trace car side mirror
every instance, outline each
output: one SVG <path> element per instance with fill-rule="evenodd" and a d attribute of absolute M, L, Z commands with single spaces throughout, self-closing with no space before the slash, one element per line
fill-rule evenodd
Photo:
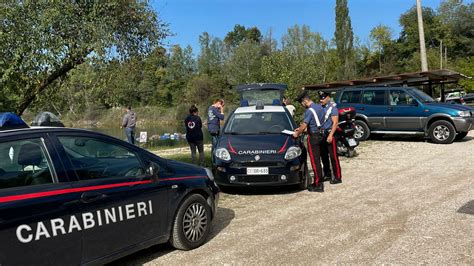
<path fill-rule="evenodd" d="M 160 170 L 160 166 L 155 162 L 151 161 L 147 170 L 147 173 L 151 176 L 154 181 L 158 181 L 158 174 Z"/>

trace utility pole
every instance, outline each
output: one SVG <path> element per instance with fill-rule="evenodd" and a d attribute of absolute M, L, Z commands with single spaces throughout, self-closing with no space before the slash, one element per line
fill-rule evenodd
<path fill-rule="evenodd" d="M 422 70 L 423 72 L 428 71 L 428 66 L 427 62 L 426 51 L 424 33 L 423 22 L 422 13 L 421 0 L 417 0 L 417 8 L 418 26 L 419 32 L 420 52 Z"/>
<path fill-rule="evenodd" d="M 440 44 L 440 69 L 443 69 L 443 42 L 441 39 Z"/>

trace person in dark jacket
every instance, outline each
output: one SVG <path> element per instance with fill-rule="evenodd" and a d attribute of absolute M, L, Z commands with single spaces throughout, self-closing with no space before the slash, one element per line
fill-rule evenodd
<path fill-rule="evenodd" d="M 128 142 L 132 144 L 135 144 L 135 136 L 136 118 L 137 118 L 135 113 L 131 110 L 131 106 L 128 106 L 125 110 L 126 114 L 124 116 L 122 121 L 121 128 L 125 128 L 125 133 L 127 137 Z"/>
<path fill-rule="evenodd" d="M 222 99 L 216 99 L 212 105 L 208 108 L 208 117 L 207 121 L 208 129 L 209 132 L 212 137 L 212 149 L 213 151 L 217 143 L 220 131 L 220 124 L 223 119 L 224 121 L 223 107 L 224 109 L 224 100 Z"/>
<path fill-rule="evenodd" d="M 199 153 L 199 165 L 202 166 L 204 165 L 204 155 L 203 142 L 202 123 L 201 119 L 198 115 L 198 108 L 194 105 L 192 105 L 189 110 L 189 114 L 184 121 L 186 129 L 186 138 L 191 150 L 192 163 L 195 164 L 196 160 L 196 147 Z"/>

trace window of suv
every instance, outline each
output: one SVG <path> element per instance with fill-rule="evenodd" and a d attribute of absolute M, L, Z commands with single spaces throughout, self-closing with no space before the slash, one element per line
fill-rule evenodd
<path fill-rule="evenodd" d="M 365 90 L 362 95 L 362 102 L 363 104 L 378 105 L 385 105 L 385 90 Z"/>
<path fill-rule="evenodd" d="M 43 184 L 52 183 L 53 179 L 51 163 L 48 160 L 47 153 L 41 139 L 37 138 L 33 139 L 29 139 L 12 141 L 0 143 L 0 189 Z"/>
<path fill-rule="evenodd" d="M 430 96 L 422 91 L 421 91 L 417 89 L 408 89 L 408 91 L 414 95 L 416 97 L 422 102 L 426 103 L 435 102 L 435 100 Z"/>
<path fill-rule="evenodd" d="M 343 103 L 360 103 L 360 99 L 361 91 L 357 90 L 358 91 L 345 91 L 342 93 L 340 102 Z"/>
<path fill-rule="evenodd" d="M 391 89 L 388 96 L 389 104 L 395 106 L 412 105 L 416 103 L 414 97 L 409 94 L 404 90 L 398 89 Z"/>
<path fill-rule="evenodd" d="M 286 112 L 258 112 L 254 113 L 234 113 L 230 119 L 226 127 L 224 132 L 227 134 L 278 134 L 282 131 L 286 129 L 293 130 L 290 120 Z"/>
<path fill-rule="evenodd" d="M 88 137 L 70 136 L 62 136 L 57 138 L 63 146 L 70 160 L 79 179 L 84 180 L 121 177 L 136 177 L 144 175 L 145 172 L 136 154 L 132 151 L 120 145 L 97 139 Z"/>

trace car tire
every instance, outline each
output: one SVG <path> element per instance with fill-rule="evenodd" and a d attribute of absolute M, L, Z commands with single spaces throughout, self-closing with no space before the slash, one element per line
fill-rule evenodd
<path fill-rule="evenodd" d="M 435 121 L 429 128 L 428 134 L 432 142 L 439 144 L 449 144 L 453 142 L 456 136 L 456 132 L 454 127 L 450 122 L 443 120 L 438 120 L 440 121 Z"/>
<path fill-rule="evenodd" d="M 310 179 L 308 167 L 307 163 L 304 164 L 304 169 L 303 176 L 304 180 L 299 184 L 299 189 L 301 190 L 305 190 L 310 184 Z"/>
<path fill-rule="evenodd" d="M 461 132 L 457 133 L 457 134 L 455 138 L 455 140 L 462 140 L 463 138 L 467 136 L 468 132 Z"/>
<path fill-rule="evenodd" d="M 357 120 L 353 122 L 356 130 L 354 134 L 354 138 L 355 138 L 359 141 L 363 141 L 368 139 L 370 135 L 370 130 L 368 126 L 364 121 L 360 120 Z"/>
<path fill-rule="evenodd" d="M 177 211 L 173 221 L 173 225 L 170 240 L 170 244 L 177 249 L 184 250 L 190 250 L 201 246 L 205 241 L 209 234 L 211 226 L 211 210 L 204 197 L 198 194 L 192 194 L 183 201 Z"/>

